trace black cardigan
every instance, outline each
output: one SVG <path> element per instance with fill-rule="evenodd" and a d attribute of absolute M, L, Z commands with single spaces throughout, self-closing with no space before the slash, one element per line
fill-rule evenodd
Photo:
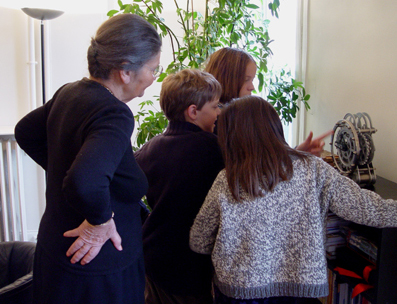
<path fill-rule="evenodd" d="M 69 271 L 84 274 L 104 274 L 119 271 L 132 263 L 142 252 L 140 209 L 139 201 L 146 192 L 148 187 L 146 178 L 134 159 L 131 144 L 131 137 L 134 126 L 133 114 L 127 105 L 113 96 L 98 83 L 84 78 L 83 80 L 68 84 L 59 89 L 51 100 L 44 105 L 25 116 L 15 127 L 15 136 L 19 145 L 30 157 L 47 171 L 46 208 L 40 224 L 38 242 L 50 257 L 62 264 Z M 105 243 L 98 256 L 87 265 L 71 264 L 66 252 L 76 238 L 65 238 L 63 232 L 76 228 L 86 219 L 92 224 L 105 223 L 111 216 L 112 210 L 118 232 L 122 239 L 123 250 L 120 252 L 116 250 L 110 240 Z"/>
<path fill-rule="evenodd" d="M 165 133 L 152 139 L 135 154 L 137 161 L 147 176 L 149 183 L 149 189 L 147 195 L 148 203 L 153 210 L 143 225 L 143 239 L 146 274 L 156 283 L 169 292 L 178 295 L 202 295 L 211 291 L 212 268 L 210 256 L 201 255 L 189 250 L 189 230 L 214 180 L 219 172 L 224 166 L 216 135 L 201 130 L 198 126 L 187 122 L 170 122 Z"/>

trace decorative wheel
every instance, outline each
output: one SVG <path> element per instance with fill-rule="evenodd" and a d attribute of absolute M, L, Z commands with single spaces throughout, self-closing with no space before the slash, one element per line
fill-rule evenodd
<path fill-rule="evenodd" d="M 336 123 L 332 137 L 331 144 L 331 152 L 334 163 L 338 170 L 343 174 L 350 177 L 361 186 L 373 184 L 376 182 L 376 175 L 372 163 L 374 156 L 375 148 L 372 138 L 372 134 L 378 131 L 372 126 L 372 122 L 368 114 L 363 112 L 355 114 L 347 113 L 344 118 Z"/>
<path fill-rule="evenodd" d="M 353 125 L 350 121 L 345 120 L 341 120 L 335 125 L 334 129 L 334 133 L 332 137 L 331 147 L 331 151 L 335 164 L 339 170 L 343 173 L 347 174 L 351 173 L 357 164 L 359 153 L 360 155 L 360 144 L 357 132 Z"/>
<path fill-rule="evenodd" d="M 371 135 L 367 133 L 358 133 L 358 137 L 359 137 L 361 151 L 359 159 L 359 165 L 365 165 L 372 162 L 374 154 L 374 150 L 375 150 L 373 141 Z"/>

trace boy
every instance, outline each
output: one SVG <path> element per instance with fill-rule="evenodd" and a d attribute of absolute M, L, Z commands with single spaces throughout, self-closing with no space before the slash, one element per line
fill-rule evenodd
<path fill-rule="evenodd" d="M 212 133 L 220 111 L 218 103 L 221 92 L 221 86 L 211 74 L 197 70 L 183 70 L 164 79 L 160 96 L 160 105 L 169 121 L 169 125 L 165 133 L 150 140 L 135 155 L 137 161 L 147 176 L 149 183 L 147 199 L 152 211 L 143 226 L 143 239 L 147 282 L 145 294 L 146 303 L 212 303 L 211 289 L 212 269 L 210 256 L 206 256 L 195 253 L 189 249 L 189 230 L 216 176 L 224 166 L 216 135 Z"/>

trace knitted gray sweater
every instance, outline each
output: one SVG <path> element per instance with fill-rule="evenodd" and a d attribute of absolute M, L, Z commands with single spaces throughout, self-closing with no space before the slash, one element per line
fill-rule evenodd
<path fill-rule="evenodd" d="M 266 192 L 264 197 L 253 199 L 242 193 L 243 202 L 235 202 L 229 190 L 224 170 L 219 173 L 190 231 L 190 246 L 192 250 L 204 254 L 211 254 L 215 272 L 214 282 L 222 293 L 230 297 L 242 299 L 263 298 L 277 296 L 312 297 L 320 297 L 328 295 L 327 268 L 325 253 L 326 217 L 328 209 L 345 219 L 361 224 L 377 227 L 397 226 L 397 201 L 383 199 L 375 193 L 361 188 L 350 179 L 341 175 L 333 168 L 317 157 L 310 156 L 307 165 L 301 160 L 293 159 L 294 174 L 290 181 L 278 183 L 273 192 Z"/>

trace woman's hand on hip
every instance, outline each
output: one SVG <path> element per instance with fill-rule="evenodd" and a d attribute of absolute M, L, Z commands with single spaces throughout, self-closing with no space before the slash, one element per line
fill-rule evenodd
<path fill-rule="evenodd" d="M 71 261 L 72 264 L 79 262 L 83 265 L 87 264 L 97 256 L 103 245 L 106 241 L 110 239 L 117 250 L 122 251 L 121 238 L 117 231 L 113 217 L 106 224 L 98 225 L 92 225 L 86 220 L 77 228 L 64 233 L 64 237 L 78 237 L 75 242 L 71 245 L 66 254 L 68 257 L 72 256 Z"/>

